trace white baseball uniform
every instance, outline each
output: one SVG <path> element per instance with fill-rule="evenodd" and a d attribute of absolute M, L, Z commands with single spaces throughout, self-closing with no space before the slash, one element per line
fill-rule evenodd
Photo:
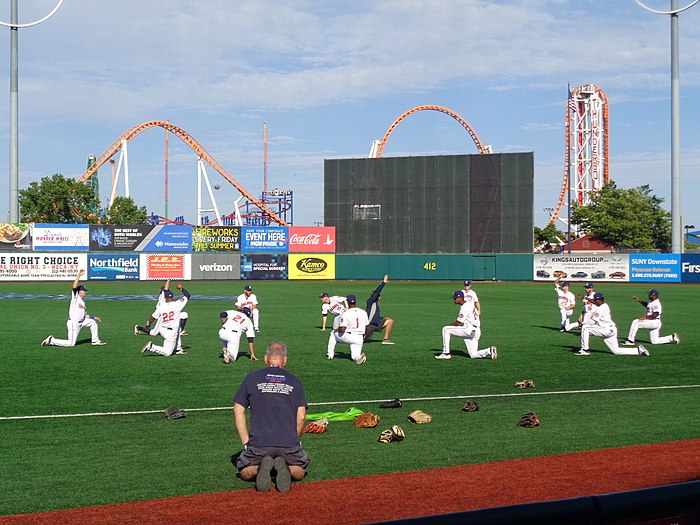
<path fill-rule="evenodd" d="M 338 316 L 339 327 L 345 327 L 345 332 L 340 332 L 332 331 L 329 338 L 327 352 L 327 358 L 333 359 L 337 342 L 350 345 L 351 355 L 351 359 L 357 363 L 362 353 L 365 331 L 369 321 L 366 311 L 357 307 L 351 307 Z"/>
<path fill-rule="evenodd" d="M 459 326 L 451 325 L 442 326 L 442 354 L 450 354 L 450 339 L 452 336 L 462 338 L 464 341 L 470 357 L 475 359 L 484 358 L 492 358 L 492 352 L 490 348 L 479 350 L 478 345 L 481 334 L 479 317 L 474 302 L 464 302 L 460 307 L 459 313 L 456 321 L 461 324 Z"/>
<path fill-rule="evenodd" d="M 337 329 L 340 325 L 340 317 L 346 310 L 345 306 L 346 302 L 346 297 L 340 296 L 329 296 L 330 303 L 325 303 L 327 302 L 322 303 L 322 315 L 326 316 L 330 313 L 334 315 L 333 326 L 332 325 L 333 330 Z"/>
<path fill-rule="evenodd" d="M 598 306 L 594 304 L 592 309 L 585 316 L 582 324 L 580 340 L 581 340 L 581 350 L 589 351 L 589 339 L 590 335 L 602 337 L 605 344 L 615 355 L 641 355 L 638 347 L 619 348 L 617 337 L 617 328 L 611 316 L 611 312 L 610 308 L 605 302 Z"/>
<path fill-rule="evenodd" d="M 255 337 L 255 333 L 253 324 L 248 316 L 241 312 L 236 310 L 227 310 L 227 320 L 222 326 L 218 333 L 220 338 L 226 345 L 223 351 L 227 354 L 233 363 L 237 358 L 240 346 L 240 338 L 244 332 L 248 338 Z"/>
<path fill-rule="evenodd" d="M 240 310 L 244 307 L 247 307 L 251 310 L 253 318 L 253 324 L 255 331 L 259 330 L 259 314 L 257 297 L 253 292 L 248 295 L 244 292 L 238 296 L 235 304 L 236 308 Z"/>
<path fill-rule="evenodd" d="M 583 304 L 581 313 L 582 315 L 581 319 L 583 320 L 583 317 L 595 307 L 593 300 L 593 296 L 595 295 L 595 291 L 592 290 L 582 301 Z M 574 321 L 568 320 L 563 329 L 567 332 L 574 328 L 578 328 L 578 318 Z"/>
<path fill-rule="evenodd" d="M 647 316 L 658 314 L 655 319 L 636 319 L 632 321 L 627 339 L 627 341 L 634 342 L 638 329 L 643 328 L 649 330 L 650 342 L 653 344 L 665 344 L 675 342 L 672 335 L 660 337 L 662 307 L 658 298 L 650 301 L 646 305 Z"/>
<path fill-rule="evenodd" d="M 555 285 L 555 290 L 557 294 L 557 302 L 561 316 L 561 323 L 562 327 L 565 327 L 569 317 L 572 315 L 575 304 L 575 295 L 570 291 L 565 291 L 559 286 Z"/>
<path fill-rule="evenodd" d="M 480 326 L 480 311 L 476 307 L 477 303 L 480 303 L 476 292 L 472 289 L 467 290 L 466 288 L 462 291 L 464 296 L 464 300 L 465 304 L 471 303 L 473 305 L 474 311 L 475 320 L 478 326 Z"/>
<path fill-rule="evenodd" d="M 94 344 L 99 344 L 98 326 L 96 321 L 87 315 L 85 303 L 77 288 L 73 288 L 71 302 L 69 308 L 69 317 L 66 324 L 68 335 L 68 339 L 63 339 L 51 338 L 49 345 L 55 346 L 70 347 L 75 346 L 79 333 L 82 328 L 89 328 L 91 332 L 91 342 Z"/>
<path fill-rule="evenodd" d="M 156 309 L 152 315 L 155 319 L 155 325 L 151 327 L 151 328 L 148 334 L 152 336 L 158 335 L 160 333 L 161 323 L 161 318 L 158 313 L 159 311 L 158 307 L 166 304 L 164 293 L 165 289 L 162 289 L 159 295 L 157 300 Z M 177 345 L 176 352 L 182 352 L 182 338 L 178 336 L 177 341 Z M 183 311 L 180 314 L 180 319 L 188 319 L 188 313 Z M 158 317 L 154 316 L 158 315 Z"/>
<path fill-rule="evenodd" d="M 164 339 L 163 346 L 152 344 L 149 351 L 166 356 L 172 355 L 178 346 L 180 330 L 180 315 L 188 301 L 188 297 L 184 296 L 176 300 L 159 304 L 152 315 L 153 318 L 159 319 L 158 332 Z M 155 335 L 151 329 L 151 335 Z"/>

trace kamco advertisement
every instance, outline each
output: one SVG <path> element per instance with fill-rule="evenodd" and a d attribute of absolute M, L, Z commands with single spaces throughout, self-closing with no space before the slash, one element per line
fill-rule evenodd
<path fill-rule="evenodd" d="M 139 255 L 135 254 L 113 255 L 105 255 L 88 255 L 88 268 L 87 275 L 89 281 L 102 280 L 114 281 L 119 280 L 139 280 Z"/>
<path fill-rule="evenodd" d="M 0 254 L 0 280 L 27 280 L 48 281 L 52 280 L 65 281 L 74 279 L 80 268 L 85 268 L 88 254 L 63 253 L 35 254 Z"/>
<path fill-rule="evenodd" d="M 213 253 L 211 254 L 192 254 L 191 259 L 191 278 L 194 280 L 240 280 L 241 276 L 241 272 L 240 268 L 241 262 L 241 254 L 228 254 L 224 253 L 220 254 Z"/>
<path fill-rule="evenodd" d="M 246 252 L 284 252 L 288 251 L 288 241 L 289 229 L 286 227 L 246 227 L 242 227 L 242 240 L 241 251 Z"/>
<path fill-rule="evenodd" d="M 241 252 L 241 226 L 196 226 L 192 228 L 192 250 L 195 252 L 207 252 L 211 251 L 218 252 Z"/>
<path fill-rule="evenodd" d="M 241 279 L 246 280 L 252 280 L 256 279 L 263 280 L 283 280 L 288 278 L 288 269 L 287 254 L 242 254 L 240 259 Z"/>
<path fill-rule="evenodd" d="M 0 251 L 31 250 L 31 225 L 27 223 L 0 223 Z"/>
<path fill-rule="evenodd" d="M 295 226 L 289 228 L 289 252 L 306 253 L 316 252 L 329 253 L 335 253 L 336 249 L 335 234 L 335 227 L 299 227 Z"/>
<path fill-rule="evenodd" d="M 533 258 L 533 275 L 535 281 L 554 281 L 558 276 L 561 280 L 578 281 L 630 281 L 629 256 L 626 254 L 536 254 Z"/>
<path fill-rule="evenodd" d="M 335 279 L 335 254 L 289 254 L 289 279 L 303 280 L 320 280 Z"/>
<path fill-rule="evenodd" d="M 33 230 L 32 237 L 34 250 L 39 251 L 88 251 L 90 230 L 88 225 L 46 224 L 35 224 Z"/>
<path fill-rule="evenodd" d="M 170 279 L 191 280 L 191 272 L 190 261 L 191 255 L 187 254 L 139 254 L 140 274 L 140 280 L 161 280 Z"/>

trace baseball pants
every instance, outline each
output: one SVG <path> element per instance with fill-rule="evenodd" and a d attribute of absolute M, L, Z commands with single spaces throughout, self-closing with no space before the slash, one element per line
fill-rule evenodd
<path fill-rule="evenodd" d="M 224 352 L 228 353 L 229 356 L 232 362 L 236 360 L 239 352 L 240 344 L 241 332 L 224 328 L 219 329 L 219 337 L 225 344 Z"/>
<path fill-rule="evenodd" d="M 659 335 L 662 324 L 660 319 L 635 319 L 631 324 L 627 340 L 634 342 L 638 329 L 642 328 L 650 330 L 649 331 L 650 340 L 651 344 L 665 344 L 673 342 L 673 338 L 671 335 L 662 337 Z"/>
<path fill-rule="evenodd" d="M 620 355 L 640 355 L 637 347 L 619 348 L 617 337 L 618 333 L 616 327 L 610 328 L 602 328 L 594 326 L 583 326 L 581 329 L 581 349 L 587 351 L 589 350 L 589 339 L 591 335 L 602 337 L 605 344 L 611 351 L 613 354 Z"/>
<path fill-rule="evenodd" d="M 164 356 L 171 356 L 175 351 L 178 345 L 179 339 L 179 328 L 165 328 L 161 327 L 160 332 L 164 339 L 163 346 L 153 344 L 149 350 Z"/>
<path fill-rule="evenodd" d="M 573 311 L 573 309 L 560 308 L 561 322 L 562 325 L 564 325 L 568 322 L 568 318 L 572 315 Z"/>
<path fill-rule="evenodd" d="M 97 322 L 93 319 L 87 318 L 79 322 L 75 322 L 70 320 L 66 323 L 68 334 L 68 339 L 62 339 L 52 338 L 52 344 L 56 346 L 69 347 L 75 346 L 79 333 L 82 328 L 89 328 L 91 332 L 91 343 L 99 342 L 98 329 Z"/>
<path fill-rule="evenodd" d="M 362 352 L 364 337 L 364 333 L 353 333 L 345 332 L 341 334 L 334 331 L 330 335 L 328 343 L 327 354 L 328 358 L 332 359 L 334 356 L 336 344 L 341 343 L 348 344 L 350 347 L 351 355 L 351 359 L 356 362 L 359 359 Z"/>
<path fill-rule="evenodd" d="M 447 325 L 442 328 L 443 353 L 450 353 L 450 338 L 454 336 L 463 339 L 470 357 L 475 359 L 491 357 L 491 349 L 478 350 L 478 345 L 481 333 L 480 328 L 471 326 L 467 327 L 462 327 L 451 325 Z"/>

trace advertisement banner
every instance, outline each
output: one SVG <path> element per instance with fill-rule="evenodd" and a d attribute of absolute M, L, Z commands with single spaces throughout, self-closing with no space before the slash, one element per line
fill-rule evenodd
<path fill-rule="evenodd" d="M 89 247 L 89 240 L 90 232 L 89 225 L 45 224 L 35 224 L 32 233 L 32 238 L 34 250 L 39 251 L 88 251 Z"/>
<path fill-rule="evenodd" d="M 190 280 L 191 276 L 191 266 L 190 268 L 191 255 L 187 254 L 142 254 L 139 256 L 140 272 L 140 280 L 163 280 L 167 279 Z"/>
<path fill-rule="evenodd" d="M 680 282 L 681 278 L 681 255 L 675 254 L 634 254 L 629 256 L 630 281 L 637 282 Z"/>
<path fill-rule="evenodd" d="M 240 259 L 241 275 L 241 279 L 248 280 L 258 279 L 259 280 L 283 280 L 288 278 L 287 254 L 242 254 Z"/>
<path fill-rule="evenodd" d="M 2 253 L 0 257 L 0 280 L 61 281 L 73 281 L 80 268 L 86 268 L 87 254 L 70 254 L 66 253 L 42 254 L 10 254 Z"/>
<path fill-rule="evenodd" d="M 336 249 L 335 227 L 300 227 L 294 226 L 289 228 L 289 252 L 302 253 L 335 253 Z"/>
<path fill-rule="evenodd" d="M 150 251 L 187 252 L 191 250 L 192 245 L 191 226 L 172 225 L 90 225 L 90 251 Z"/>
<path fill-rule="evenodd" d="M 0 222 L 0 251 L 31 250 L 31 224 L 27 223 L 4 223 Z"/>
<path fill-rule="evenodd" d="M 139 255 L 135 254 L 114 255 L 100 254 L 89 254 L 87 275 L 89 281 L 102 280 L 114 281 L 117 280 L 139 280 Z"/>
<path fill-rule="evenodd" d="M 533 258 L 533 277 L 535 281 L 554 281 L 557 277 L 571 281 L 628 281 L 630 273 L 628 266 L 629 256 L 625 254 L 536 254 Z"/>
<path fill-rule="evenodd" d="M 192 227 L 184 225 L 156 225 L 149 235 L 139 247 L 137 251 L 156 252 L 188 252 L 192 251 Z"/>
<path fill-rule="evenodd" d="M 246 252 L 273 252 L 275 253 L 288 251 L 289 230 L 287 227 L 242 227 L 242 236 L 241 251 Z"/>
<path fill-rule="evenodd" d="M 241 226 L 194 226 L 192 229 L 192 251 L 197 252 L 237 252 L 241 251 Z"/>
<path fill-rule="evenodd" d="M 289 254 L 289 279 L 306 280 L 330 280 L 335 279 L 335 254 Z"/>
<path fill-rule="evenodd" d="M 238 254 L 193 254 L 191 257 L 191 278 L 194 280 L 240 280 L 241 273 L 240 266 L 242 257 Z"/>
<path fill-rule="evenodd" d="M 681 269 L 681 282 L 696 283 L 700 282 L 700 254 L 686 254 L 682 256 Z"/>

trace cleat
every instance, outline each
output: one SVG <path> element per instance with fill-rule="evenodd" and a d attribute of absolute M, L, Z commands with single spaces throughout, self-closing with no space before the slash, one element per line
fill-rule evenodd
<path fill-rule="evenodd" d="M 41 342 L 41 346 L 48 346 L 52 345 L 53 341 L 53 336 L 49 335 L 51 336 L 49 336 Z"/>
<path fill-rule="evenodd" d="M 333 360 L 334 358 L 334 356 L 328 355 L 326 357 L 327 360 Z"/>
<path fill-rule="evenodd" d="M 225 364 L 229 364 L 231 361 L 230 355 L 227 351 L 223 353 L 223 359 Z"/>
<path fill-rule="evenodd" d="M 679 345 L 680 343 L 680 339 L 677 333 L 673 333 L 672 338 L 673 338 L 672 341 L 674 344 Z"/>
<path fill-rule="evenodd" d="M 635 342 L 634 341 L 626 340 L 621 343 L 624 346 L 635 346 Z"/>
<path fill-rule="evenodd" d="M 650 353 L 644 346 L 640 345 L 639 344 L 638 349 L 639 355 L 647 357 L 651 356 L 650 355 Z"/>
<path fill-rule="evenodd" d="M 103 346 L 107 344 L 106 342 L 100 340 L 90 343 L 94 346 Z"/>
<path fill-rule="evenodd" d="M 384 339 L 382 342 L 383 345 L 393 345 L 396 344 L 392 341 L 388 339 Z"/>
<path fill-rule="evenodd" d="M 183 330 L 180 332 L 180 336 L 187 336 L 189 335 L 187 331 L 185 330 Z"/>
<path fill-rule="evenodd" d="M 366 362 L 366 355 L 363 353 L 361 353 L 356 362 L 357 365 L 361 365 Z"/>
<path fill-rule="evenodd" d="M 180 355 L 186 355 L 187 353 L 188 352 L 183 349 L 178 349 L 175 353 L 175 354 Z"/>
<path fill-rule="evenodd" d="M 490 349 L 491 359 L 494 360 L 498 358 L 498 354 L 497 347 L 495 346 L 491 346 Z"/>
<path fill-rule="evenodd" d="M 271 478 L 271 472 L 273 464 L 273 458 L 270 456 L 264 456 L 259 466 L 258 472 L 256 476 L 256 490 L 259 492 L 268 492 L 270 488 L 272 483 Z"/>
<path fill-rule="evenodd" d="M 451 359 L 451 354 L 449 353 L 444 353 L 444 352 L 434 356 L 437 359 Z"/>
<path fill-rule="evenodd" d="M 260 329 L 259 328 L 255 328 L 255 332 L 259 333 L 260 331 Z"/>
<path fill-rule="evenodd" d="M 279 456 L 274 459 L 273 465 L 276 471 L 276 487 L 279 492 L 286 493 L 291 490 L 291 473 L 283 457 Z"/>
<path fill-rule="evenodd" d="M 590 352 L 586 350 L 580 349 L 579 351 L 574 354 L 576 355 L 585 356 L 590 355 Z"/>
<path fill-rule="evenodd" d="M 141 353 L 144 353 L 151 350 L 152 344 L 152 342 L 150 341 L 144 345 L 141 350 Z"/>
<path fill-rule="evenodd" d="M 138 336 L 139 334 L 140 336 L 140 331 L 138 325 L 134 325 L 134 335 Z"/>

